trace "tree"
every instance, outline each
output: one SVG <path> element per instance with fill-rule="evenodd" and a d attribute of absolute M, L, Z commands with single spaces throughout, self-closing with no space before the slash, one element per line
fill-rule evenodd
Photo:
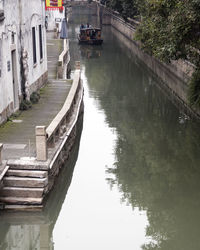
<path fill-rule="evenodd" d="M 133 18 L 139 14 L 137 2 L 137 0 L 107 0 L 107 6 L 108 6 L 114 10 L 118 11 L 122 16 L 126 21 L 128 17 Z"/>
<path fill-rule="evenodd" d="M 140 26 L 137 32 L 137 39 L 141 40 L 143 48 L 147 51 L 151 53 L 163 61 L 168 62 L 182 58 L 188 60 L 196 65 L 200 65 L 200 58 L 199 54 L 197 50 L 200 44 L 200 1 L 196 0 L 170 0 L 172 1 L 164 0 L 146 0 L 143 6 L 140 5 L 140 8 L 142 16 L 142 21 Z"/>
<path fill-rule="evenodd" d="M 189 92 L 189 99 L 191 104 L 195 106 L 200 106 L 200 84 L 200 72 L 198 69 L 200 66 L 200 54 L 199 50 L 200 44 L 200 0 L 145 0 L 139 6 L 140 12 L 142 17 L 141 22 L 136 34 L 136 38 L 142 42 L 142 48 L 147 52 L 153 55 L 163 61 L 168 63 L 172 60 L 184 59 L 194 64 L 197 69 L 190 83 Z"/>

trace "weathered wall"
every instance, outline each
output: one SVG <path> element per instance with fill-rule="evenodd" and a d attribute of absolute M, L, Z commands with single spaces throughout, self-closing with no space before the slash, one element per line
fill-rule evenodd
<path fill-rule="evenodd" d="M 26 90 L 29 96 L 32 90 L 38 85 L 38 81 L 46 80 L 47 70 L 46 34 L 44 25 L 45 11 L 44 0 L 34 0 L 30 1 L 22 0 L 0 0 L 0 9 L 4 10 L 5 19 L 0 22 L 0 68 L 1 72 L 0 77 L 0 124 L 4 121 L 14 112 L 19 109 L 19 105 L 22 94 L 25 90 L 25 82 L 26 84 Z M 33 60 L 32 28 L 32 27 L 36 27 L 36 51 L 37 61 L 34 65 Z M 42 38 L 43 60 L 40 59 L 39 36 L 39 25 L 41 25 L 42 31 Z M 15 80 L 13 83 L 13 75 Z M 23 54 L 23 60 L 21 59 Z"/>
<path fill-rule="evenodd" d="M 22 29 L 22 35 L 23 39 L 21 44 L 28 53 L 28 85 L 30 86 L 38 80 L 47 70 L 47 60 L 46 41 L 45 18 L 45 2 L 40 0 L 33 0 L 29 1 L 25 0 L 22 0 L 23 4 L 22 5 L 22 21 L 21 25 Z M 35 64 L 33 63 L 32 34 L 32 27 L 36 27 L 36 55 L 37 61 Z M 42 29 L 42 41 L 43 57 L 44 58 L 40 59 L 39 36 L 39 25 L 41 25 Z"/>
<path fill-rule="evenodd" d="M 13 48 L 17 51 L 16 56 L 16 61 L 19 62 L 18 49 L 18 41 L 12 42 L 12 31 L 15 40 L 19 32 L 19 28 L 17 22 L 15 21 L 19 19 L 19 13 L 16 9 L 16 7 L 11 9 L 10 4 L 11 6 L 11 0 L 8 0 L 6 4 L 5 1 L 1 1 L 1 7 L 4 11 L 5 19 L 4 21 L 0 22 L 0 63 L 1 70 L 0 85 L 0 121 L 7 119 L 5 118 L 11 114 L 15 108 L 14 105 L 14 94 L 12 78 L 11 52 Z M 19 86 L 20 76 L 19 66 L 16 73 L 17 83 L 17 90 L 18 94 L 17 96 L 21 94 Z M 17 97 L 16 101 L 16 109 L 19 105 L 19 100 Z"/>
<path fill-rule="evenodd" d="M 142 61 L 159 77 L 166 86 L 168 90 L 175 96 L 180 103 L 187 107 L 187 111 L 195 116 L 200 117 L 200 112 L 197 110 L 192 110 L 188 105 L 187 97 L 188 83 L 189 80 L 193 71 L 193 66 L 186 62 L 181 61 L 175 62 L 169 65 L 161 62 L 155 58 L 143 52 L 140 48 L 138 43 L 134 40 L 134 36 L 136 28 L 132 25 L 126 22 L 116 14 L 109 12 L 105 7 L 101 6 L 97 8 L 98 15 L 101 16 L 102 14 L 102 24 L 107 25 L 111 25 L 123 35 L 118 37 L 123 44 L 127 47 Z"/>

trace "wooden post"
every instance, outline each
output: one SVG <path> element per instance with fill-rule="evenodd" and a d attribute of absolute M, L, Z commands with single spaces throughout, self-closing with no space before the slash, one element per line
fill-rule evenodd
<path fill-rule="evenodd" d="M 35 128 L 36 134 L 36 157 L 38 161 L 46 161 L 47 159 L 47 144 L 46 131 L 46 127 L 44 126 L 36 126 L 36 130 Z"/>
<path fill-rule="evenodd" d="M 3 145 L 4 144 L 0 143 L 0 166 L 2 163 L 2 153 Z"/>

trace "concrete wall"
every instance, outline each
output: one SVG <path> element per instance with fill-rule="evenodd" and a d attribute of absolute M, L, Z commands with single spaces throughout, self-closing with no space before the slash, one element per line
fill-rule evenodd
<path fill-rule="evenodd" d="M 200 116 L 200 111 L 191 109 L 188 105 L 187 97 L 188 83 L 194 69 L 193 65 L 192 65 L 187 62 L 181 60 L 173 62 L 169 65 L 161 62 L 155 58 L 145 53 L 141 50 L 138 42 L 134 41 L 134 35 L 136 30 L 136 26 L 125 22 L 116 12 L 116 14 L 109 11 L 103 6 L 98 6 L 97 9 L 98 16 L 102 17 L 102 24 L 107 25 L 111 25 L 123 35 L 118 36 L 122 43 L 132 51 L 133 51 L 136 56 L 147 65 L 147 67 L 151 69 L 162 81 L 162 83 L 166 85 L 165 88 L 173 94 L 179 103 L 180 102 L 184 107 L 184 109 L 188 111 L 188 113 L 193 115 L 199 118 Z"/>
<path fill-rule="evenodd" d="M 46 45 L 45 18 L 45 2 L 42 0 L 33 0 L 29 1 L 23 0 L 0 0 L 0 7 L 4 12 L 5 19 L 0 22 L 0 68 L 1 72 L 0 79 L 0 124 L 4 121 L 14 112 L 19 109 L 19 104 L 25 89 L 27 94 L 29 97 L 31 93 L 34 90 L 46 80 L 47 76 L 47 58 Z M 32 28 L 35 27 L 36 31 L 36 47 L 37 61 L 34 65 L 33 60 Z M 42 29 L 43 59 L 40 61 L 39 35 L 39 26 L 40 24 Z M 14 83 L 12 82 L 14 77 Z"/>

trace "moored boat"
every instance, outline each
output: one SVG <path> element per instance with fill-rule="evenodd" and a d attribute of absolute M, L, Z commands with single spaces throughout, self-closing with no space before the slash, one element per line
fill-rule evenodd
<path fill-rule="evenodd" d="M 78 35 L 79 44 L 96 45 L 101 45 L 103 43 L 103 39 L 101 37 L 101 30 L 100 28 L 86 27 L 88 28 L 82 27 L 80 29 L 80 33 Z"/>

